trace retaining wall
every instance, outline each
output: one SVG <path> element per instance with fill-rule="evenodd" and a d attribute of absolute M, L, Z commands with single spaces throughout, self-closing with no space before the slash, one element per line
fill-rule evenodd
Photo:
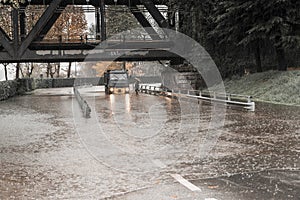
<path fill-rule="evenodd" d="M 71 87 L 81 85 L 94 85 L 92 86 L 102 85 L 104 84 L 104 80 L 103 77 L 98 77 L 100 78 L 64 78 L 46 79 L 35 79 L 35 88 L 54 88 L 67 87 Z"/>
<path fill-rule="evenodd" d="M 23 94 L 26 92 L 33 91 L 31 90 L 42 88 L 54 88 L 69 87 L 85 85 L 91 85 L 95 86 L 100 85 L 104 85 L 104 78 L 102 77 L 96 77 L 94 78 L 66 78 L 44 79 L 33 79 L 27 78 L 9 81 L 4 81 L 0 82 L 0 100 L 4 100 L 19 94 Z M 141 83 L 160 83 L 161 81 L 161 77 L 156 77 L 152 76 L 154 77 L 136 77 L 141 80 Z M 134 83 L 136 79 L 132 77 L 129 79 L 130 83 Z"/>

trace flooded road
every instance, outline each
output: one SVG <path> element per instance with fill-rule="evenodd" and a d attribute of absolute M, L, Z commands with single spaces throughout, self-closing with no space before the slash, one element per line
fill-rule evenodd
<path fill-rule="evenodd" d="M 91 118 L 87 119 L 83 118 L 81 111 L 72 94 L 72 88 L 39 90 L 34 91 L 32 95 L 16 97 L 0 103 L 0 199 L 142 199 L 223 199 L 227 200 L 242 199 L 300 199 L 300 147 L 299 143 L 300 129 L 300 107 L 286 106 L 257 103 L 255 113 L 234 108 L 222 109 L 203 102 L 194 102 L 187 99 L 180 100 L 142 94 L 116 95 L 105 95 L 102 88 L 87 88 L 80 88 L 80 91 L 92 109 Z M 182 177 L 197 188 L 193 191 L 177 177 Z M 219 124 L 211 124 L 216 120 Z"/>

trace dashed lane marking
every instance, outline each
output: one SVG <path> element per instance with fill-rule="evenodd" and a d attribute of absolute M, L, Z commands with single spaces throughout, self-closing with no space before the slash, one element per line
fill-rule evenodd
<path fill-rule="evenodd" d="M 201 191 L 201 189 L 188 181 L 189 180 L 184 179 L 181 175 L 177 174 L 172 174 L 171 176 L 180 183 L 184 186 L 188 188 L 189 190 L 194 191 Z"/>
<path fill-rule="evenodd" d="M 184 186 L 190 190 L 194 192 L 197 191 L 202 191 L 201 189 L 190 182 L 182 177 L 181 175 L 177 174 L 171 174 L 172 177 Z M 166 168 L 167 166 L 161 161 L 157 159 L 153 159 L 152 162 L 157 166 L 161 168 Z M 212 198 L 206 198 L 203 200 L 216 200 L 218 199 Z"/>

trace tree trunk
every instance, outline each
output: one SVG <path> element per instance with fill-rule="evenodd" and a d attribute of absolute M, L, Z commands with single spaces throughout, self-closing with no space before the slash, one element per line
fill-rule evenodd
<path fill-rule="evenodd" d="M 19 79 L 20 75 L 20 63 L 17 63 L 16 66 L 16 79 Z"/>
<path fill-rule="evenodd" d="M 48 79 L 50 75 L 50 70 L 51 66 L 49 62 L 47 65 L 47 70 L 46 75 Z"/>
<path fill-rule="evenodd" d="M 278 63 L 278 70 L 281 71 L 287 71 L 287 64 L 285 56 L 285 53 L 283 48 L 277 47 L 279 48 L 276 48 L 277 57 Z"/>
<path fill-rule="evenodd" d="M 20 71 L 23 79 L 25 77 L 23 71 L 22 67 L 20 67 Z"/>
<path fill-rule="evenodd" d="M 255 54 L 256 66 L 256 70 L 257 72 L 261 72 L 263 71 L 262 69 L 261 56 L 260 45 L 259 41 L 256 41 L 255 46 Z"/>
<path fill-rule="evenodd" d="M 56 77 L 59 78 L 60 74 L 60 63 L 58 63 L 57 68 L 57 72 L 56 70 L 57 74 Z"/>
<path fill-rule="evenodd" d="M 8 79 L 8 73 L 7 68 L 7 64 L 2 64 L 4 65 L 5 77 L 6 82 Z"/>
<path fill-rule="evenodd" d="M 50 64 L 48 64 L 49 70 L 49 74 L 52 79 L 53 79 L 54 72 L 53 74 L 52 70 L 52 65 Z"/>
<path fill-rule="evenodd" d="M 28 66 L 28 77 L 30 78 L 32 74 L 34 69 L 34 65 L 32 61 L 30 66 Z"/>
<path fill-rule="evenodd" d="M 72 62 L 69 62 L 69 65 L 67 73 L 67 78 L 70 78 L 71 72 L 71 68 Z"/>

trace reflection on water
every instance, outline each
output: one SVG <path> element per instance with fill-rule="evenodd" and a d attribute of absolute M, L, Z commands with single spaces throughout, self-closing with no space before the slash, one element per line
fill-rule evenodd
<path fill-rule="evenodd" d="M 113 114 L 114 112 L 113 111 L 115 110 L 115 96 L 116 95 L 112 94 L 110 96 L 109 94 L 110 105 L 110 109 L 112 112 Z"/>
<path fill-rule="evenodd" d="M 125 94 L 125 98 L 126 110 L 128 112 L 130 112 L 131 108 L 130 99 L 130 95 L 129 94 Z"/>
<path fill-rule="evenodd" d="M 117 95 L 117 98 L 116 95 L 115 94 L 111 94 L 109 95 L 110 107 L 110 108 L 113 113 L 116 107 L 116 103 L 117 104 L 119 105 L 117 106 L 124 107 L 120 105 L 125 105 L 125 110 L 129 113 L 131 109 L 131 105 L 130 100 L 131 102 L 130 95 L 131 94 Z M 117 99 L 117 102 L 116 100 Z"/>

